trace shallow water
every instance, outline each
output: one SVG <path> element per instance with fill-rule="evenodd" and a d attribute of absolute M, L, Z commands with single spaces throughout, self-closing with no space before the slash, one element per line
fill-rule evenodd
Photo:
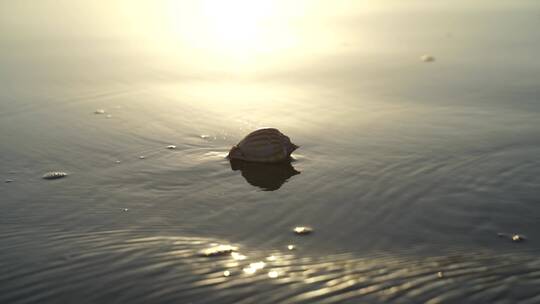
<path fill-rule="evenodd" d="M 191 302 L 202 303 L 540 303 L 539 219 L 540 167 L 539 41 L 535 29 L 540 26 L 539 5 L 534 2 L 456 2 L 452 5 L 417 3 L 407 8 L 390 1 L 379 7 L 334 12 L 329 2 L 320 2 L 329 12 L 315 13 L 313 19 L 293 19 L 290 23 L 303 30 L 306 47 L 289 50 L 278 56 L 263 54 L 235 69 L 235 58 L 212 58 L 207 62 L 172 42 L 147 45 L 136 40 L 146 36 L 129 35 L 125 21 L 112 6 L 105 15 L 97 5 L 43 2 L 36 7 L 0 3 L 0 84 L 0 205 L 0 303 L 76 302 L 81 303 Z M 229 148 L 254 128 L 276 126 L 299 145 L 291 167 L 233 166 L 225 158 Z M 239 248 L 239 255 L 207 258 L 199 256 L 199 251 L 214 244 L 233 244 Z M 314 234 L 296 237 L 291 230 L 298 225 L 314 227 Z M 516 243 L 496 233 L 519 233 L 527 236 L 526 242 Z M 41 177 L 52 170 L 69 174 L 60 180 L 45 180 Z M 75 12 L 64 18 L 44 20 L 43 13 L 59 14 L 63 9 Z M 251 272 L 250 263 L 265 262 L 264 267 Z M 426 53 L 437 59 L 427 64 L 420 59 Z M 334 34 L 310 27 L 316 23 Z M 317 33 L 321 41 L 308 40 Z"/>

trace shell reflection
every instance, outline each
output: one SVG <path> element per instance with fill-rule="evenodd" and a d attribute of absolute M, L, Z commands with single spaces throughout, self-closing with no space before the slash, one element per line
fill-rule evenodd
<path fill-rule="evenodd" d="M 230 163 L 232 171 L 241 171 L 241 173 L 248 183 L 265 191 L 273 191 L 277 190 L 290 178 L 300 173 L 289 163 L 281 163 L 273 164 L 249 162 L 231 159 Z"/>

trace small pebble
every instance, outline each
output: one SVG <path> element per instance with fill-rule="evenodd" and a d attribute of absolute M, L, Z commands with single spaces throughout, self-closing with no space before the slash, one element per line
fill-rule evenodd
<path fill-rule="evenodd" d="M 443 278 L 444 275 L 443 272 L 442 273 L 441 271 L 437 273 L 437 277 L 439 278 Z"/>
<path fill-rule="evenodd" d="M 124 208 L 123 207 L 122 211 L 126 212 L 130 210 L 128 208 Z"/>
<path fill-rule="evenodd" d="M 268 271 L 268 276 L 271 278 L 277 278 L 279 275 L 277 271 L 270 271 L 269 273 Z"/>
<path fill-rule="evenodd" d="M 434 57 L 430 55 L 422 55 L 420 59 L 425 62 L 433 62 L 435 61 L 435 57 Z"/>
<path fill-rule="evenodd" d="M 305 235 L 309 234 L 313 232 L 313 229 L 309 227 L 302 226 L 298 226 L 293 229 L 294 233 L 300 235 Z"/>
<path fill-rule="evenodd" d="M 139 156 L 139 159 L 145 159 L 145 156 L 141 156 L 143 155 Z"/>
<path fill-rule="evenodd" d="M 10 183 L 15 181 L 12 179 L 8 179 L 4 181 L 6 182 L 4 183 Z"/>
<path fill-rule="evenodd" d="M 229 277 L 231 275 L 230 271 L 224 271 L 223 274 L 224 277 Z"/>
<path fill-rule="evenodd" d="M 67 176 L 68 175 L 67 173 L 58 171 L 59 172 L 49 172 L 45 173 L 42 177 L 43 179 L 47 179 L 49 180 L 63 178 Z"/>
<path fill-rule="evenodd" d="M 174 145 L 169 145 L 165 148 L 170 149 L 176 149 L 176 146 Z"/>
<path fill-rule="evenodd" d="M 94 114 L 105 114 L 105 110 L 103 109 L 96 109 L 94 112 Z"/>

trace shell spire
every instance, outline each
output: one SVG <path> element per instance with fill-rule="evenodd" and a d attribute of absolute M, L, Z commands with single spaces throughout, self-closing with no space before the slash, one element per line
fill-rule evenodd
<path fill-rule="evenodd" d="M 228 158 L 252 162 L 275 163 L 282 162 L 290 160 L 291 153 L 300 147 L 291 142 L 290 138 L 285 135 L 275 128 L 261 128 L 250 133 L 229 151 Z"/>

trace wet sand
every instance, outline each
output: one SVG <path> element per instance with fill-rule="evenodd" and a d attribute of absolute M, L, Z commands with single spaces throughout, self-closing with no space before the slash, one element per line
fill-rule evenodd
<path fill-rule="evenodd" d="M 18 37 L 3 35 L 0 51 L 0 194 L 0 303 L 100 302 L 141 303 L 155 302 L 248 303 L 539 303 L 540 261 L 538 196 L 540 181 L 540 107 L 538 96 L 540 44 L 522 29 L 540 27 L 533 1 L 516 5 L 503 1 L 487 10 L 457 5 L 450 10 L 430 6 L 426 17 L 416 8 L 377 12 L 376 16 L 362 18 L 360 12 L 336 30 L 346 41 L 294 63 L 289 62 L 239 75 L 226 70 L 200 70 L 188 64 L 180 52 L 175 58 L 134 46 L 123 36 L 104 40 L 91 36 L 51 35 L 37 35 L 32 28 Z M 268 126 L 277 127 L 300 146 L 290 166 L 231 165 L 225 157 L 230 147 L 253 129 Z M 377 29 L 380 41 L 392 41 L 397 47 L 357 42 L 350 29 L 351 24 L 367 24 Z M 219 243 L 238 247 L 238 254 L 202 257 L 199 251 Z M 310 235 L 295 235 L 291 230 L 300 225 L 314 228 Z M 41 178 L 48 172 L 66 172 L 66 177 L 48 180 Z M 20 25 L 4 21 L 4 33 L 13 33 Z M 418 59 L 427 52 L 437 59 L 428 64 Z M 446 16 L 436 28 L 424 26 L 438 17 Z M 499 235 L 523 234 L 523 243 Z M 414 30 L 399 30 L 393 26 L 409 24 Z M 476 30 L 466 31 L 467 24 L 476 24 Z"/>

